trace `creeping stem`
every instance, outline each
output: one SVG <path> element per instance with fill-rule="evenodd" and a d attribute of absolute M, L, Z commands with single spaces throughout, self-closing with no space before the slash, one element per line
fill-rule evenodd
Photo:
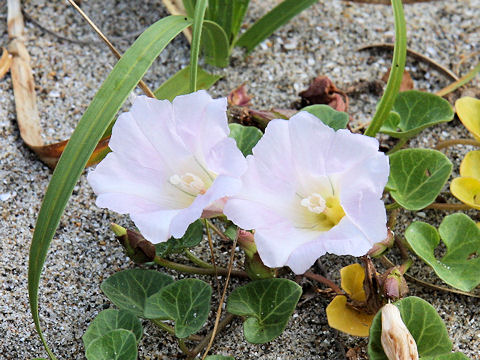
<path fill-rule="evenodd" d="M 405 66 L 407 45 L 406 42 L 406 27 L 403 9 L 401 0 L 392 0 L 392 4 L 395 22 L 395 44 L 391 69 L 390 74 L 384 94 L 380 101 L 376 112 L 369 126 L 365 132 L 365 135 L 373 137 L 377 134 L 392 109 L 395 98 L 399 91 Z"/>

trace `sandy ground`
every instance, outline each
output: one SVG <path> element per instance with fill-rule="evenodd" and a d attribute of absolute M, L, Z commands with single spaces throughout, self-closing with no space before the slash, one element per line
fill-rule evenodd
<path fill-rule="evenodd" d="M 229 68 L 212 70 L 225 76 L 211 91 L 215 96 L 225 96 L 232 89 L 246 81 L 256 107 L 290 107 L 298 98 L 298 92 L 306 88 L 310 80 L 317 75 L 326 74 L 341 88 L 346 89 L 359 82 L 380 79 L 389 66 L 389 54 L 384 52 L 357 52 L 358 46 L 381 42 L 391 42 L 394 36 L 391 9 L 386 6 L 361 5 L 337 0 L 323 0 L 303 13 L 264 42 L 246 60 L 241 51 L 235 51 Z M 48 342 L 60 359 L 84 359 L 81 335 L 99 311 L 113 306 L 99 290 L 101 281 L 118 270 L 134 266 L 125 257 L 107 226 L 111 221 L 129 225 L 128 219 L 95 207 L 94 195 L 83 175 L 71 198 L 51 246 L 41 282 L 40 297 L 40 313 Z M 26 359 L 46 355 L 33 328 L 28 306 L 27 285 L 28 251 L 36 218 L 51 172 L 23 144 L 17 128 L 11 79 L 9 74 L 0 81 L 0 320 L 0 359 Z M 31 0 L 23 2 L 26 12 L 46 27 L 66 37 L 91 42 L 90 46 L 60 40 L 28 22 L 26 26 L 27 47 L 31 55 L 45 140 L 49 142 L 67 139 L 115 61 L 104 45 L 94 43 L 97 39 L 86 24 L 62 1 Z M 243 359 L 343 359 L 348 348 L 365 345 L 365 340 L 340 334 L 329 328 L 323 311 L 329 301 L 317 296 L 297 308 L 285 332 L 267 345 L 250 345 L 243 338 L 240 321 L 236 321 L 219 336 L 213 351 Z M 406 6 L 410 48 L 428 56 L 447 67 L 458 71 L 458 65 L 463 57 L 480 50 L 480 0 L 440 1 Z M 133 34 L 167 14 L 159 1 L 111 0 L 99 1 L 83 0 L 83 8 L 122 51 L 129 47 Z M 479 359 L 480 339 L 480 300 L 431 290 L 411 285 L 411 294 L 420 296 L 432 303 L 445 321 L 456 350 L 464 352 L 473 359 Z M 188 63 L 188 44 L 181 35 L 166 48 L 147 75 L 146 80 L 152 89 Z M 175 359 L 179 351 L 172 337 L 147 324 L 144 339 L 140 346 L 140 359 Z M 407 65 L 417 88 L 435 91 L 450 83 L 447 78 L 424 63 L 409 59 Z M 379 94 L 363 91 L 351 96 L 350 113 L 357 122 L 369 121 Z M 424 134 L 415 143 L 420 146 L 432 146 L 438 139 L 468 135 L 457 120 Z M 336 278 L 341 266 L 351 263 L 353 259 L 328 256 L 319 261 Z M 277 1 L 253 1 L 247 17 L 250 23 Z M 6 1 L 0 1 L 0 46 L 7 46 Z M 412 272 L 424 279 L 438 283 L 429 268 L 417 261 Z M 432 210 L 415 215 L 420 219 L 426 218 L 436 225 L 444 214 Z M 447 153 L 458 163 L 469 147 L 455 149 Z M 466 60 L 459 68 L 463 74 L 474 65 L 475 57 Z M 404 228 L 414 216 L 403 216 L 399 226 Z M 221 253 L 227 254 L 228 248 L 218 244 Z M 479 221 L 478 212 L 471 212 L 472 217 Z"/>

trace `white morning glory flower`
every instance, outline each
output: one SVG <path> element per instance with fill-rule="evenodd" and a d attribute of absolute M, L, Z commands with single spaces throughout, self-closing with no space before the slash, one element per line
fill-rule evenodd
<path fill-rule="evenodd" d="M 246 162 L 234 140 L 228 137 L 229 131 L 226 114 L 227 99 L 213 99 L 203 90 L 191 94 L 177 97 L 172 101 L 151 99 L 144 96 L 137 97 L 130 111 L 120 115 L 113 128 L 109 146 L 112 151 L 88 176 L 88 180 L 97 195 L 96 205 L 124 214 L 128 213 L 144 237 L 155 243 L 166 241 L 171 236 L 178 238 L 183 236 L 188 226 L 203 215 L 205 217 L 221 213 L 225 197 L 236 194 L 241 185 L 239 178 L 246 169 Z"/>
<path fill-rule="evenodd" d="M 376 139 L 342 130 L 335 131 L 307 112 L 300 112 L 288 121 L 276 119 L 270 122 L 265 133 L 253 150 L 253 154 L 247 157 L 248 169 L 242 178 L 243 188 L 225 204 L 224 213 L 237 225 L 247 230 L 255 229 L 255 242 L 262 260 L 268 267 L 281 267 L 287 265 L 297 274 L 303 273 L 322 255 L 328 253 L 359 256 L 365 254 L 375 243 L 383 240 L 387 236 L 386 213 L 381 197 L 389 172 L 388 157 L 377 150 L 379 145 Z"/>

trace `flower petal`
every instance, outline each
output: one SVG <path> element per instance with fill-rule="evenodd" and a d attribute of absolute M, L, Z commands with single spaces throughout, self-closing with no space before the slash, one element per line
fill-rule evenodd
<path fill-rule="evenodd" d="M 480 100 L 472 97 L 462 97 L 455 102 L 455 108 L 459 118 L 465 127 L 470 131 L 477 141 L 480 141 Z"/>
<path fill-rule="evenodd" d="M 158 243 L 167 241 L 172 235 L 170 229 L 170 225 L 174 217 L 178 214 L 179 210 L 158 210 L 158 211 L 138 213 L 131 214 L 131 217 L 143 236 L 152 243 Z"/>
<path fill-rule="evenodd" d="M 369 336 L 369 330 L 374 317 L 374 315 L 363 313 L 347 305 L 347 298 L 342 295 L 335 297 L 327 307 L 326 312 L 329 326 L 345 333 L 355 336 L 365 337 Z"/>

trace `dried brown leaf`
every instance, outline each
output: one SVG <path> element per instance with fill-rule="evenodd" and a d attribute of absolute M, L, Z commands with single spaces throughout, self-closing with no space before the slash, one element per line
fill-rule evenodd
<path fill-rule="evenodd" d="M 2 79 L 10 69 L 12 62 L 12 57 L 4 47 L 2 47 L 2 55 L 0 59 L 0 79 Z"/>

